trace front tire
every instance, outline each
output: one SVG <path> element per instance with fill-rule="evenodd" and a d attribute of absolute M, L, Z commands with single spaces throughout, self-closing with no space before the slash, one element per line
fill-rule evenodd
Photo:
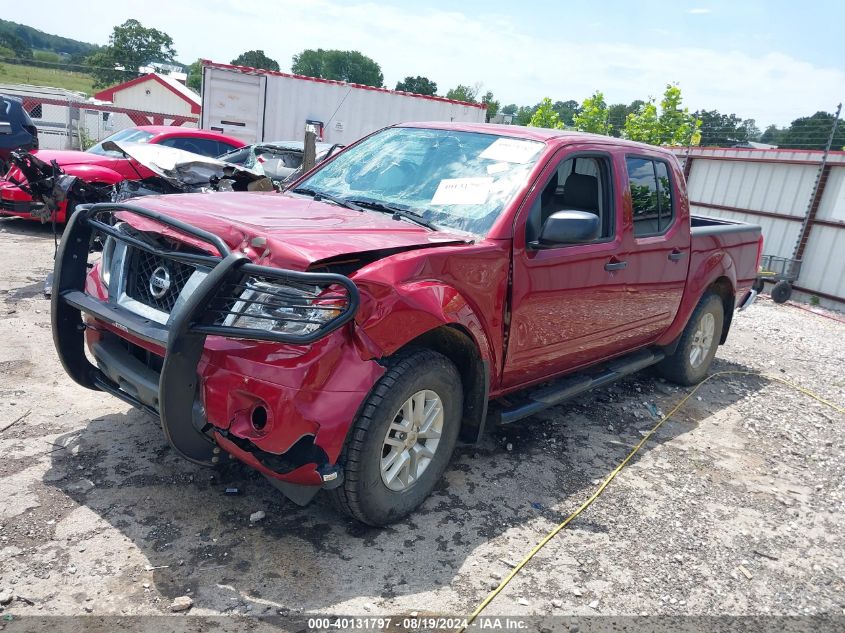
<path fill-rule="evenodd" d="M 658 373 L 668 380 L 684 385 L 695 385 L 707 375 L 720 341 L 724 319 L 724 306 L 720 296 L 708 291 L 700 300 L 689 321 L 673 354 L 662 361 L 656 367 Z"/>
<path fill-rule="evenodd" d="M 344 466 L 344 483 L 336 489 L 329 491 L 336 506 L 344 512 L 364 523 L 375 526 L 387 525 L 410 514 L 429 496 L 448 465 L 456 444 L 462 415 L 463 399 L 460 375 L 452 362 L 439 353 L 429 350 L 421 350 L 396 358 L 373 389 L 351 431 L 342 459 Z"/>

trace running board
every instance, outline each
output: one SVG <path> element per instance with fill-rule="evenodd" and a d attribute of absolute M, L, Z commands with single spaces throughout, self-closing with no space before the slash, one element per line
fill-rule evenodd
<path fill-rule="evenodd" d="M 586 374 L 578 374 L 566 377 L 546 386 L 528 393 L 528 402 L 509 409 L 501 409 L 499 424 L 507 425 L 559 404 L 589 390 L 604 386 L 659 362 L 666 357 L 663 351 L 646 349 L 619 358 L 599 367 L 596 373 Z"/>

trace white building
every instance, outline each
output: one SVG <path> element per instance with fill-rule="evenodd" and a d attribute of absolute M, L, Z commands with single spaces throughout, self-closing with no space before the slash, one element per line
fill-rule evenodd
<path fill-rule="evenodd" d="M 111 102 L 115 107 L 137 110 L 145 112 L 196 118 L 200 114 L 201 100 L 199 95 L 171 76 L 151 73 L 111 87 L 97 93 L 93 96 L 99 100 Z"/>

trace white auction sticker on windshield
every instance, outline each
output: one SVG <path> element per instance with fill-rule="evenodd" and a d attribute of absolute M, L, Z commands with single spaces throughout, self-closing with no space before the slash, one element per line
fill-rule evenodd
<path fill-rule="evenodd" d="M 430 204 L 441 205 L 482 204 L 486 201 L 494 178 L 480 177 L 470 177 L 441 180 Z"/>
<path fill-rule="evenodd" d="M 489 160 L 523 164 L 532 159 L 541 149 L 543 145 L 539 142 L 509 138 L 499 138 L 484 150 L 478 157 Z"/>

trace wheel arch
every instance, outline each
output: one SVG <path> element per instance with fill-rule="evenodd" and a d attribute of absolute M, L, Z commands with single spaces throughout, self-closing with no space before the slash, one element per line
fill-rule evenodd
<path fill-rule="evenodd" d="M 478 442 L 483 434 L 486 421 L 489 389 L 489 364 L 482 356 L 480 348 L 468 329 L 459 324 L 450 323 L 430 329 L 408 342 L 395 353 L 400 353 L 414 349 L 428 349 L 438 352 L 450 360 L 457 368 L 462 381 L 463 401 L 463 411 L 461 423 L 460 440 L 472 443 Z"/>
<path fill-rule="evenodd" d="M 720 297 L 723 305 L 724 312 L 723 325 L 720 340 L 720 344 L 725 344 L 730 328 L 735 308 L 735 293 L 734 286 L 730 279 L 725 276 L 721 276 L 712 282 L 704 292 L 712 292 Z"/>

